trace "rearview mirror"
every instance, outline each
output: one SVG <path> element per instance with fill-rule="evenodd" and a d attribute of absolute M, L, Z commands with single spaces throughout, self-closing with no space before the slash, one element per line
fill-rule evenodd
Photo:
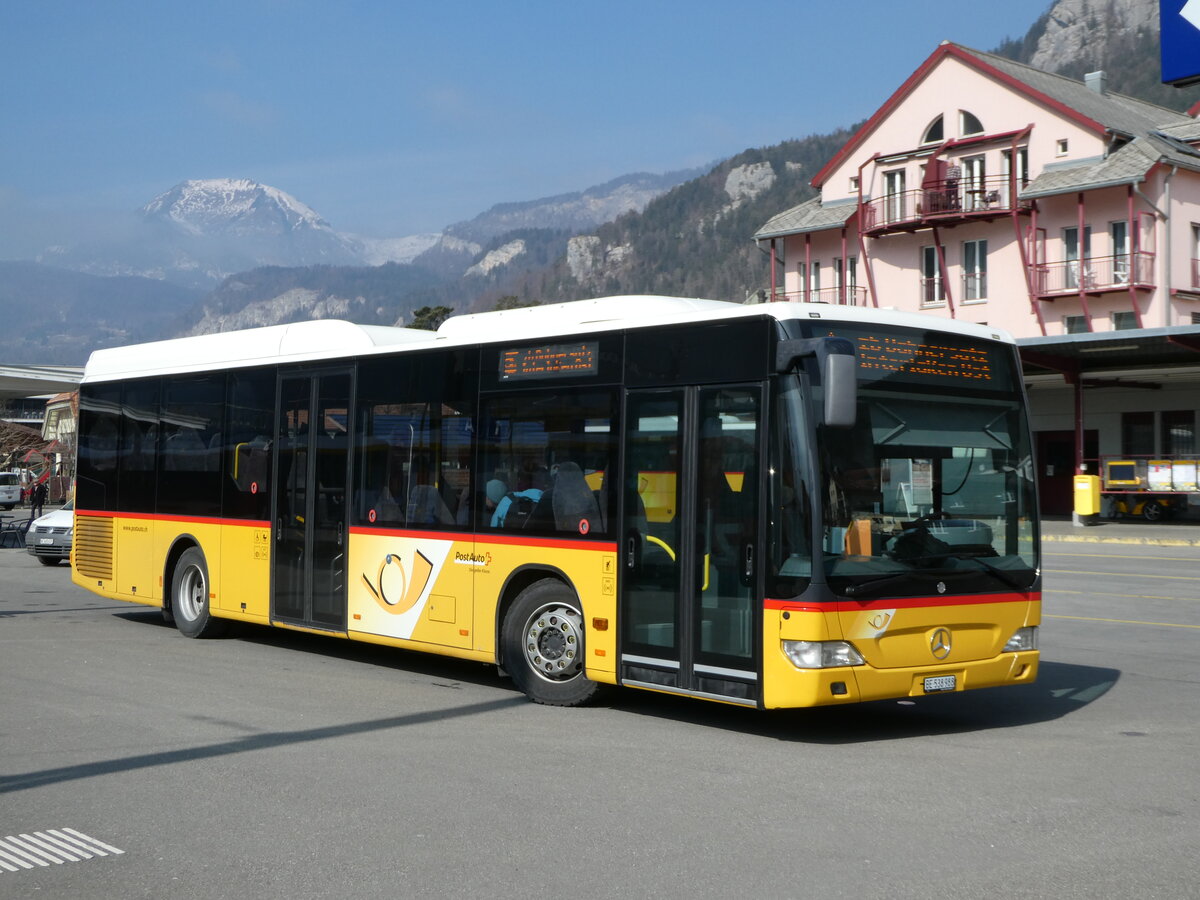
<path fill-rule="evenodd" d="M 823 425 L 834 428 L 853 428 L 856 422 L 857 400 L 856 361 L 853 344 L 848 339 L 832 337 L 780 341 L 777 346 L 776 357 L 776 372 L 782 374 L 793 370 L 801 358 L 815 356 L 819 363 L 824 394 Z"/>

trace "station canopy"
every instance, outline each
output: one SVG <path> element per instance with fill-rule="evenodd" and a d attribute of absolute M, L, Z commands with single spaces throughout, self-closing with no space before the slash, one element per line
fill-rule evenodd
<path fill-rule="evenodd" d="M 1096 332 L 1017 339 L 1026 379 L 1040 381 L 1045 376 L 1056 374 L 1064 376 L 1071 384 L 1078 378 L 1085 387 L 1113 387 L 1124 386 L 1156 387 L 1171 381 L 1200 379 L 1200 326 L 1189 325 L 1133 330 Z"/>
<path fill-rule="evenodd" d="M 48 395 L 64 392 L 75 391 L 83 375 L 83 367 L 61 366 L 28 366 L 0 365 L 0 401 Z"/>

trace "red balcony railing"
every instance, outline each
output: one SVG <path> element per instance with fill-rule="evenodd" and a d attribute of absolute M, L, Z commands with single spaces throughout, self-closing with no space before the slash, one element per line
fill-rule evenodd
<path fill-rule="evenodd" d="M 1140 287 L 1153 287 L 1155 253 L 1139 251 L 1132 254 L 1120 254 L 1104 257 L 1093 257 L 1082 261 L 1074 260 L 1043 263 L 1033 267 L 1035 291 L 1041 296 L 1077 293 L 1081 288 L 1086 292 L 1096 292 L 1125 289 L 1131 286 Z"/>
<path fill-rule="evenodd" d="M 803 291 L 787 291 L 777 290 L 773 299 L 777 301 L 783 301 L 821 303 L 837 305 L 850 305 L 863 306 L 867 305 L 868 293 L 865 287 L 844 286 L 814 289 L 807 292 Z"/>
<path fill-rule="evenodd" d="M 924 225 L 947 224 L 954 221 L 988 217 L 1030 207 L 1029 203 L 1014 196 L 1009 176 L 1001 175 L 972 179 L 935 182 L 918 189 L 894 193 L 863 201 L 862 206 L 863 229 L 868 232 L 920 227 Z"/>

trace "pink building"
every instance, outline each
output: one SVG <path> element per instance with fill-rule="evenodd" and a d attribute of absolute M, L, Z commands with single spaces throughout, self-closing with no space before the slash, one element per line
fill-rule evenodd
<path fill-rule="evenodd" d="M 943 43 L 812 179 L 821 196 L 772 218 L 754 237 L 774 254 L 772 293 L 815 301 L 891 307 L 997 325 L 1020 337 L 1191 324 L 1200 311 L 1197 243 L 1200 238 L 1200 149 L 1200 122 L 1187 115 L 1106 91 L 1102 72 L 1077 81 L 950 43 Z"/>
<path fill-rule="evenodd" d="M 1200 120 L 1107 90 L 1103 72 L 1078 81 L 947 42 L 940 45 L 813 178 L 819 197 L 771 218 L 754 237 L 771 254 L 771 296 L 815 302 L 887 307 L 1002 327 L 1020 338 L 1034 418 L 1045 512 L 1070 512 L 1073 473 L 1107 474 L 1114 461 L 1137 461 L 1135 482 L 1103 482 L 1111 501 L 1128 492 L 1126 511 L 1140 513 L 1158 495 L 1146 517 L 1161 511 L 1181 512 L 1200 503 L 1195 419 L 1200 406 Z M 1177 464 L 1182 490 L 1175 489 L 1162 463 Z"/>

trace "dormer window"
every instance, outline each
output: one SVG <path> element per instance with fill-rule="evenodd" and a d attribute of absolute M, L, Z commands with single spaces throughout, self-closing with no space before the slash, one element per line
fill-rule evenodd
<path fill-rule="evenodd" d="M 944 140 L 944 127 L 943 116 L 938 115 L 930 124 L 927 128 L 922 139 L 922 144 L 939 143 Z"/>
<path fill-rule="evenodd" d="M 962 110 L 960 113 L 960 136 L 967 136 L 976 135 L 984 133 L 984 128 L 981 122 L 975 115 L 968 111 Z"/>

